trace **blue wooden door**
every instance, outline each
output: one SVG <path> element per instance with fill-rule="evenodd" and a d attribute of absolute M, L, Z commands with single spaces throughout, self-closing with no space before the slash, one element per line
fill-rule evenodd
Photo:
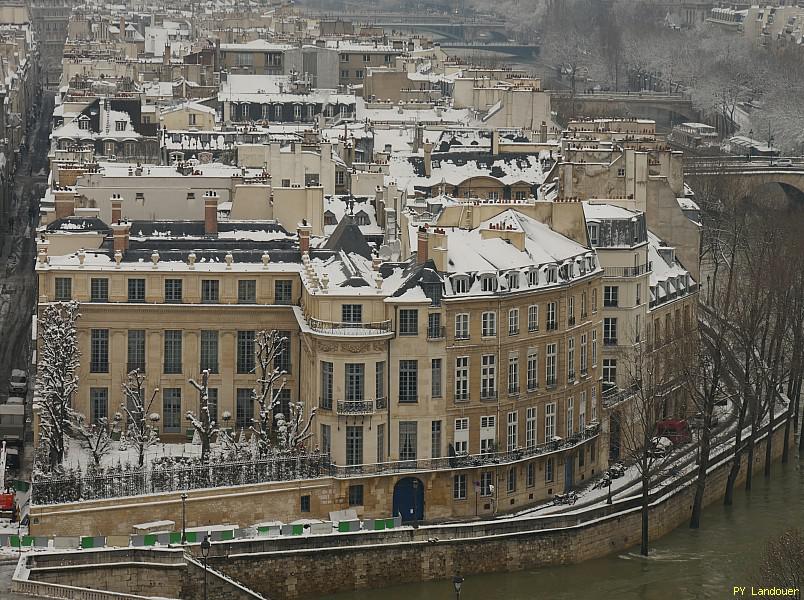
<path fill-rule="evenodd" d="M 398 481 L 394 487 L 393 500 L 393 515 L 401 515 L 403 522 L 416 521 L 424 520 L 424 486 L 420 479 L 412 477 L 407 477 Z"/>

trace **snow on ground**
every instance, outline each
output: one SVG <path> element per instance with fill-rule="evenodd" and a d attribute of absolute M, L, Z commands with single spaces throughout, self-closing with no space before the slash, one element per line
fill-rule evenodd
<path fill-rule="evenodd" d="M 158 443 L 145 451 L 145 465 L 149 464 L 152 459 L 165 456 L 175 456 L 198 457 L 201 453 L 201 445 L 189 443 Z M 122 444 L 118 441 L 112 441 L 111 450 L 101 458 L 101 465 L 106 467 L 129 463 L 136 466 L 138 459 L 137 449 L 128 444 Z M 66 444 L 65 465 L 75 468 L 79 466 L 85 468 L 93 461 L 90 453 L 82 447 L 77 440 L 69 438 Z M 213 452 L 220 447 L 219 444 L 212 444 Z"/>

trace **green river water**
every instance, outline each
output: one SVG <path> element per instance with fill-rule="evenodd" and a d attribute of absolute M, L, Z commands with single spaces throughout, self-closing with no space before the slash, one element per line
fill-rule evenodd
<path fill-rule="evenodd" d="M 804 529 L 804 460 L 793 455 L 788 465 L 774 464 L 772 478 L 766 479 L 760 474 L 754 478 L 754 488 L 749 494 L 740 489 L 733 506 L 727 508 L 718 502 L 705 510 L 701 530 L 690 530 L 684 525 L 652 544 L 651 556 L 642 558 L 637 548 L 573 566 L 544 568 L 521 572 L 465 577 L 460 600 L 592 600 L 670 600 L 734 598 L 732 586 L 751 585 L 750 575 L 767 539 L 794 525 Z M 405 585 L 377 590 L 353 592 L 329 596 L 326 600 L 453 600 L 455 596 L 451 582 L 444 581 Z"/>

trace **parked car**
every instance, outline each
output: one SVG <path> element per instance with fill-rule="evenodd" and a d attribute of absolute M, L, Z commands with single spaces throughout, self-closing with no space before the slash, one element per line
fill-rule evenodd
<path fill-rule="evenodd" d="M 689 424 L 686 420 L 678 419 L 665 419 L 657 423 L 657 437 L 666 437 L 675 445 L 685 444 L 691 440 L 691 433 Z"/>
<path fill-rule="evenodd" d="M 656 458 L 661 458 L 667 455 L 671 451 L 673 444 L 669 438 L 665 437 L 654 437 L 651 441 L 651 446 L 648 452 L 649 456 Z"/>
<path fill-rule="evenodd" d="M 788 167 L 792 166 L 792 159 L 788 158 L 781 158 L 775 161 L 775 165 L 781 167 Z"/>
<path fill-rule="evenodd" d="M 24 370 L 18 369 L 12 369 L 9 384 L 10 390 L 14 392 L 25 392 L 27 389 L 27 374 Z"/>

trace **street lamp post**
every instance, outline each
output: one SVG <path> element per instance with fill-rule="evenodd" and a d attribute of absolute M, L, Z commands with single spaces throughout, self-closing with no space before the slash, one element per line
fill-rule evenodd
<path fill-rule="evenodd" d="M 456 596 L 456 600 L 460 600 L 461 589 L 464 581 L 463 577 L 459 575 L 455 575 L 452 580 Z"/>
<path fill-rule="evenodd" d="M 203 600 L 208 600 L 207 581 L 207 559 L 210 551 L 211 545 L 209 539 L 209 535 L 206 535 L 200 545 L 201 549 L 201 553 L 203 558 L 204 574 L 204 589 Z"/>
<path fill-rule="evenodd" d="M 182 545 L 186 544 L 186 501 L 188 497 L 186 493 L 182 493 L 180 497 L 182 502 L 182 526 L 181 541 Z"/>
<path fill-rule="evenodd" d="M 752 128 L 749 132 L 749 136 L 748 155 L 748 160 L 750 163 L 751 159 L 753 150 L 753 130 Z"/>
<path fill-rule="evenodd" d="M 608 482 L 608 487 L 607 504 L 611 505 L 613 502 L 611 492 L 611 486 L 612 482 L 611 477 L 609 477 Z"/>

